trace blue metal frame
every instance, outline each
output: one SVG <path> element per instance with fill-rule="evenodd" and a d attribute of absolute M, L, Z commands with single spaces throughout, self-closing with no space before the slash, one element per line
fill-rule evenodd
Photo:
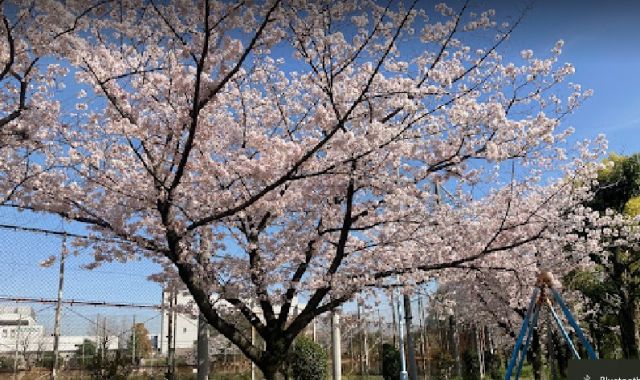
<path fill-rule="evenodd" d="M 537 287 L 535 287 L 526 313 L 523 322 L 518 338 L 517 338 L 513 353 L 510 359 L 505 376 L 505 379 L 511 379 L 511 376 L 518 357 L 523 340 L 528 329 L 531 315 L 531 313 L 536 303 L 540 289 Z"/>
<path fill-rule="evenodd" d="M 580 356 L 572 341 L 562 323 L 554 308 L 550 305 L 549 305 L 552 315 L 556 323 L 560 329 L 562 334 L 569 346 L 572 351 L 573 354 L 576 359 L 580 359 Z"/>
<path fill-rule="evenodd" d="M 529 329 L 525 343 L 524 347 L 521 354 L 517 370 L 515 375 L 515 379 L 518 380 L 522 370 L 522 368 L 526 358 L 526 354 L 528 350 L 533 333 L 537 325 L 539 314 L 541 307 L 540 303 L 536 303 L 533 314 Z"/>
<path fill-rule="evenodd" d="M 595 351 L 589 342 L 584 335 L 582 330 L 570 312 L 559 293 L 555 289 L 551 289 L 552 292 L 556 301 L 560 306 L 569 323 L 573 328 L 586 350 L 588 354 L 589 359 L 593 360 L 597 360 L 597 355 Z"/>
<path fill-rule="evenodd" d="M 522 369 L 533 332 L 537 325 L 540 309 L 543 307 L 542 302 L 538 302 L 538 296 L 541 290 L 540 287 L 536 286 L 533 293 L 518 336 L 505 375 L 505 380 L 510 380 L 517 363 L 517 368 L 514 379 L 518 380 Z M 555 300 L 561 308 L 569 323 L 573 328 L 587 351 L 589 359 L 597 360 L 597 356 L 593 348 L 584 335 L 580 327 L 564 302 L 558 291 L 550 287 L 552 293 Z M 580 356 L 555 309 L 547 298 L 548 305 L 554 319 L 567 343 L 572 351 L 575 358 L 580 359 Z"/>

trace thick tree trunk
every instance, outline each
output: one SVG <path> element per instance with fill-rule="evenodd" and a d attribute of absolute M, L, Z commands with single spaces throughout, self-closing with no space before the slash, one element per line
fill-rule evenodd
<path fill-rule="evenodd" d="M 620 327 L 622 351 L 625 359 L 638 359 L 639 355 L 636 320 L 636 299 L 633 293 L 636 289 L 630 289 L 629 281 L 630 275 L 628 266 L 619 250 L 615 250 L 612 257 L 613 267 L 612 279 L 616 285 L 621 302 L 618 314 L 618 322 Z"/>
<path fill-rule="evenodd" d="M 286 371 L 285 365 L 287 360 L 287 355 L 291 345 L 286 339 L 279 337 L 279 334 L 274 334 L 274 337 L 266 339 L 266 345 L 264 354 L 261 362 L 257 364 L 264 376 L 266 380 L 278 380 L 285 379 L 284 375 Z"/>
<path fill-rule="evenodd" d="M 596 326 L 596 322 L 593 320 L 589 320 L 589 330 L 592 338 L 594 349 L 599 358 L 604 358 L 604 352 L 602 352 L 603 344 L 603 339 L 601 329 Z"/>
<path fill-rule="evenodd" d="M 285 379 L 285 376 L 281 373 L 282 363 L 278 364 L 267 364 L 259 367 L 261 370 L 265 379 L 266 380 L 281 380 Z"/>
<path fill-rule="evenodd" d="M 452 349 L 455 362 L 455 373 L 458 378 L 462 376 L 460 355 L 459 340 L 457 322 L 452 314 L 449 317 L 450 341 L 450 346 Z"/>
<path fill-rule="evenodd" d="M 533 355 L 532 359 L 532 366 L 534 378 L 536 380 L 542 380 L 542 354 L 540 338 L 539 330 L 536 328 L 533 333 L 531 345 L 531 351 Z"/>
<path fill-rule="evenodd" d="M 635 300 L 626 298 L 622 304 L 618 314 L 618 320 L 620 327 L 622 351 L 625 359 L 637 359 L 640 357 L 638 344 L 637 333 L 636 310 Z"/>
<path fill-rule="evenodd" d="M 554 331 L 552 335 L 553 342 L 555 349 L 556 359 L 558 366 L 558 372 L 561 378 L 566 378 L 567 374 L 568 364 L 571 353 L 569 352 L 569 348 L 565 341 L 561 337 L 557 331 Z"/>

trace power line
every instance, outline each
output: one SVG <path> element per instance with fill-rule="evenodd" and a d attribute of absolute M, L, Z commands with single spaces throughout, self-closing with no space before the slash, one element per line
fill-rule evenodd
<path fill-rule="evenodd" d="M 71 268 L 65 270 L 68 271 L 86 273 L 90 273 L 109 274 L 123 276 L 135 277 L 148 278 L 149 275 L 124 272 L 99 270 L 93 269 L 82 269 Z M 30 267 L 28 268 L 40 269 L 38 265 L 32 263 L 13 261 L 8 261 L 0 260 L 0 264 L 3 264 L 11 266 Z"/>
<path fill-rule="evenodd" d="M 92 301 L 69 299 L 71 300 L 62 300 L 60 303 L 70 305 L 97 306 L 119 307 L 124 308 L 142 308 L 160 310 L 162 305 L 127 303 L 118 303 L 102 301 Z M 0 301 L 20 302 L 31 303 L 48 303 L 55 304 L 59 301 L 55 299 L 28 297 L 22 297 L 6 296 L 0 295 Z"/>
<path fill-rule="evenodd" d="M 46 235 L 51 235 L 63 237 L 65 236 L 79 238 L 89 240 L 101 241 L 114 242 L 120 242 L 120 240 L 111 238 L 104 238 L 93 236 L 78 234 L 70 232 L 46 229 L 42 228 L 21 226 L 20 225 L 0 224 L 0 229 L 5 229 L 15 231 L 22 231 L 27 232 L 38 233 Z"/>

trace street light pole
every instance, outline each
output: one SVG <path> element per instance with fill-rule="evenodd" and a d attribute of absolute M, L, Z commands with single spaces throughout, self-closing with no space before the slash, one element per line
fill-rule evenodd
<path fill-rule="evenodd" d="M 404 348 L 403 318 L 400 303 L 400 298 L 398 295 L 397 299 L 397 303 L 398 327 L 399 346 L 399 350 L 401 365 L 400 380 L 408 380 L 408 374 L 406 368 L 406 362 Z"/>
<path fill-rule="evenodd" d="M 411 333 L 412 321 L 413 315 L 412 317 L 411 300 L 409 295 L 405 294 L 403 298 L 405 318 L 405 328 L 407 336 L 407 347 L 409 376 L 411 380 L 417 380 L 417 366 L 415 354 L 415 346 L 412 334 Z"/>
<path fill-rule="evenodd" d="M 341 359 L 341 344 L 340 321 L 339 309 L 335 309 L 331 311 L 331 324 L 332 336 L 333 376 L 333 380 L 342 380 Z"/>

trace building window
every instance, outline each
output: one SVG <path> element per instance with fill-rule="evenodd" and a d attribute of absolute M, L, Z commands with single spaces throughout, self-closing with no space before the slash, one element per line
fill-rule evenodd
<path fill-rule="evenodd" d="M 4 329 L 2 331 L 2 337 L 5 338 L 7 337 L 7 331 L 8 330 Z"/>
<path fill-rule="evenodd" d="M 187 328 L 183 328 L 183 333 L 186 333 L 187 332 Z"/>
<path fill-rule="evenodd" d="M 10 337 L 13 338 L 15 337 L 15 331 L 16 330 L 12 329 L 10 331 Z"/>

